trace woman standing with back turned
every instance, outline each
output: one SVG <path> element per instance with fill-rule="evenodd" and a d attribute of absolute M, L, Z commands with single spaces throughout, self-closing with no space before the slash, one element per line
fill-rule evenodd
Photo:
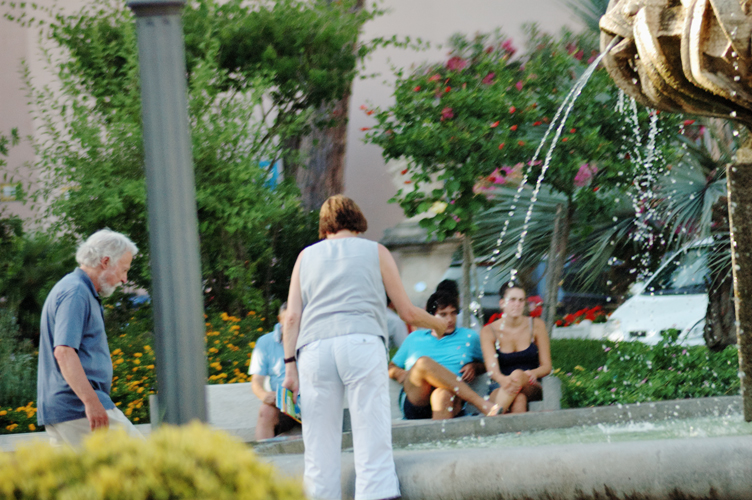
<path fill-rule="evenodd" d="M 355 500 L 373 500 L 400 497 L 400 492 L 391 447 L 391 417 L 387 372 L 385 291 L 406 323 L 445 332 L 446 323 L 412 304 L 403 288 L 395 261 L 387 249 L 378 243 L 355 237 L 367 229 L 367 221 L 356 204 L 349 198 L 337 194 L 324 202 L 320 211 L 319 234 L 321 241 L 304 249 L 298 257 L 292 273 L 284 335 L 286 374 L 283 386 L 301 394 L 301 406 L 305 452 L 304 484 L 309 496 L 314 499 L 339 500 L 341 496 L 341 446 L 344 391 L 347 387 L 351 418 L 356 477 Z"/>

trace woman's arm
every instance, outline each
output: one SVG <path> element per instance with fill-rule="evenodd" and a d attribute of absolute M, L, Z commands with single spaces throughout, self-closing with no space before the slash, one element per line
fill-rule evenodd
<path fill-rule="evenodd" d="M 495 348 L 495 336 L 491 324 L 485 326 L 481 329 L 480 336 L 481 348 L 486 369 L 491 379 L 495 381 L 501 385 L 503 376 L 501 373 Z"/>
<path fill-rule="evenodd" d="M 445 331 L 447 326 L 445 321 L 412 304 L 403 286 L 396 263 L 390 252 L 383 245 L 379 244 L 378 247 L 380 266 L 382 278 L 386 292 L 394 305 L 401 319 L 407 323 L 413 325 L 432 329 L 442 336 Z"/>
<path fill-rule="evenodd" d="M 293 269 L 288 296 L 286 313 L 284 321 L 283 336 L 283 340 L 284 354 L 285 358 L 296 357 L 296 347 L 302 314 L 303 305 L 300 284 L 300 269 L 303 252 L 300 252 Z M 299 387 L 298 375 L 296 362 L 285 363 L 285 378 L 283 382 L 283 387 L 291 390 L 296 401 Z"/>
<path fill-rule="evenodd" d="M 539 351 L 539 367 L 530 371 L 538 379 L 542 378 L 550 374 L 552 369 L 551 353 L 550 348 L 550 340 L 545 327 L 545 323 L 541 319 L 535 318 L 533 322 L 534 332 L 534 339 Z"/>

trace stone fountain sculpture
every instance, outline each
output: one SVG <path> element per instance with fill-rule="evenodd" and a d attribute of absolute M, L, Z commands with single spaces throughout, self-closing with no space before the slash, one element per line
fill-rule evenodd
<path fill-rule="evenodd" d="M 752 0 L 610 0 L 607 12 L 600 21 L 602 51 L 614 44 L 602 62 L 615 83 L 627 94 L 643 105 L 670 112 L 678 112 L 726 118 L 743 124 L 752 132 Z M 752 299 L 752 146 L 749 140 L 737 153 L 737 163 L 727 166 L 728 192 L 737 333 L 740 361 L 740 373 L 745 421 L 752 421 Z"/>

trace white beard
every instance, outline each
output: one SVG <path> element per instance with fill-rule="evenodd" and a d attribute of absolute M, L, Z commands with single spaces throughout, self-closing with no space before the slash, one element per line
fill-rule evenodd
<path fill-rule="evenodd" d="M 113 294 L 117 287 L 117 285 L 111 285 L 107 282 L 107 278 L 111 271 L 106 271 L 100 275 L 98 279 L 99 289 L 99 295 L 102 297 L 108 297 Z"/>

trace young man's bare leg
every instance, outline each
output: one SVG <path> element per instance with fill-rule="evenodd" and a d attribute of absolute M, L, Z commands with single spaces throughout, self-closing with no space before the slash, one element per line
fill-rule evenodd
<path fill-rule="evenodd" d="M 259 414 L 255 430 L 255 439 L 258 440 L 267 439 L 275 437 L 274 430 L 275 432 L 275 427 L 279 422 L 279 410 L 276 408 L 266 404 L 262 404 L 259 410 Z"/>
<path fill-rule="evenodd" d="M 499 410 L 494 408 L 494 403 L 486 400 L 471 389 L 469 385 L 459 380 L 457 376 L 429 357 L 424 356 L 419 358 L 408 372 L 404 382 L 404 390 L 411 403 L 418 405 L 426 405 L 430 403 L 430 399 L 433 388 L 446 390 L 477 407 L 480 411 L 487 415 L 495 415 Z"/>

